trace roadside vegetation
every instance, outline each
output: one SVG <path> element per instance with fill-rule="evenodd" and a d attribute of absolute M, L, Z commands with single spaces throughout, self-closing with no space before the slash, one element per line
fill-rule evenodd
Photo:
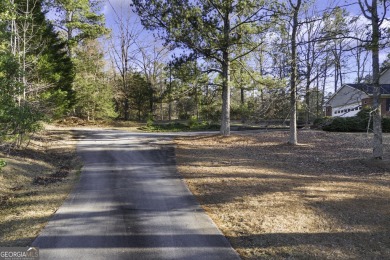
<path fill-rule="evenodd" d="M 14 149 L 8 153 L 0 152 L 0 162 L 1 160 L 0 175 L 0 246 L 4 247 L 29 246 L 52 215 L 59 208 L 78 179 L 82 164 L 76 155 L 75 144 L 75 138 L 71 131 L 65 130 L 45 130 L 32 136 L 28 147 L 21 149 Z"/>

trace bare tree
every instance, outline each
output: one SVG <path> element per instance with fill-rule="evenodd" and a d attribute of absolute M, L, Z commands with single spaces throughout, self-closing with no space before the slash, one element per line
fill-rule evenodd
<path fill-rule="evenodd" d="M 369 59 L 369 51 L 361 44 L 361 40 L 359 39 L 363 39 L 369 32 L 366 28 L 365 26 L 360 25 L 356 22 L 352 28 L 352 36 L 357 39 L 355 39 L 350 42 L 355 46 L 351 46 L 351 53 L 355 61 L 356 65 L 356 83 L 362 83 L 368 71 L 367 67 Z M 358 21 L 360 17 L 358 17 L 356 21 Z"/>
<path fill-rule="evenodd" d="M 321 48 L 322 47 L 320 43 L 317 39 L 321 36 L 323 30 L 323 26 L 322 19 L 319 19 L 320 15 L 315 12 L 314 8 L 305 8 L 303 20 L 301 22 L 302 25 L 300 30 L 299 39 L 300 44 L 298 46 L 300 50 L 300 67 L 303 69 L 300 69 L 300 75 L 304 78 L 305 86 L 305 111 L 306 109 L 305 121 L 306 125 L 310 125 L 311 107 L 310 101 L 311 97 L 312 85 L 318 82 L 318 79 L 323 75 L 318 69 L 320 65 L 323 61 L 324 53 Z"/>
<path fill-rule="evenodd" d="M 382 7 L 382 14 L 379 13 L 378 6 L 378 0 L 372 0 L 370 5 L 367 0 L 359 0 L 359 5 L 361 10 L 363 14 L 371 23 L 371 34 L 369 46 L 371 50 L 372 60 L 373 88 L 373 103 L 372 107 L 373 121 L 373 130 L 374 134 L 373 141 L 373 157 L 376 159 L 382 159 L 383 155 L 382 125 L 381 106 L 381 92 L 379 82 L 380 71 L 379 66 L 379 53 L 380 47 L 381 33 L 380 28 L 384 21 L 386 17 L 387 10 L 390 5 L 390 1 L 384 0 L 379 0 L 379 7 Z"/>
<path fill-rule="evenodd" d="M 164 69 L 166 60 L 170 51 L 169 46 L 164 46 L 155 40 L 146 44 L 147 41 L 145 39 L 141 39 L 136 42 L 139 51 L 139 55 L 135 58 L 135 62 L 138 67 L 144 74 L 149 85 L 151 97 L 149 98 L 150 102 L 150 112 L 153 116 L 155 109 L 155 101 L 160 102 L 160 119 L 163 120 L 164 116 L 163 101 L 167 87 L 164 81 L 166 77 Z M 153 93 L 157 93 L 156 97 Z"/>
<path fill-rule="evenodd" d="M 123 105 L 124 119 L 129 120 L 130 116 L 129 112 L 130 108 L 130 88 L 131 86 L 128 81 L 130 73 L 135 70 L 135 58 L 139 51 L 136 42 L 142 32 L 142 28 L 137 27 L 132 19 L 129 8 L 124 8 L 122 7 L 119 13 L 112 7 L 115 17 L 115 21 L 117 28 L 117 33 L 111 37 L 110 54 L 114 65 L 119 74 L 119 87 L 122 104 Z M 123 13 L 125 9 L 128 13 Z"/>
<path fill-rule="evenodd" d="M 297 33 L 299 25 L 298 17 L 302 2 L 302 0 L 297 0 L 295 5 L 292 0 L 288 0 L 292 13 L 291 30 L 292 28 L 290 45 L 291 51 L 291 56 L 290 58 L 291 62 L 290 91 L 290 131 L 288 143 L 292 145 L 298 145 L 297 130 L 297 81 L 298 77 L 297 64 Z"/>

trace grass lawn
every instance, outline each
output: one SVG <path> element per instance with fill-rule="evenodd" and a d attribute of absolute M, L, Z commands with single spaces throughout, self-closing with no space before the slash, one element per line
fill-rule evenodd
<path fill-rule="evenodd" d="M 385 156 L 384 161 L 378 162 L 368 159 L 371 155 L 371 136 L 361 133 L 331 133 L 319 131 L 299 131 L 299 146 L 287 146 L 288 132 L 278 131 L 234 134 L 230 137 L 210 136 L 178 138 L 176 151 L 178 170 L 183 176 L 187 184 L 205 210 L 227 237 L 243 259 L 390 259 L 390 134 L 384 134 Z"/>

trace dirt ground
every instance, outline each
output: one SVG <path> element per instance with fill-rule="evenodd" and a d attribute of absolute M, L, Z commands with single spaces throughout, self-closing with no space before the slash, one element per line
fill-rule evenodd
<path fill-rule="evenodd" d="M 234 134 L 229 137 L 209 136 L 178 138 L 176 151 L 178 168 L 190 189 L 206 211 L 227 237 L 243 259 L 390 259 L 390 134 L 384 135 L 385 157 L 382 162 L 371 161 L 371 136 L 361 133 L 330 133 L 319 131 L 299 131 L 299 146 L 287 146 L 288 132 L 276 131 L 258 133 Z"/>
<path fill-rule="evenodd" d="M 81 162 L 76 155 L 75 148 L 76 142 L 70 130 L 49 129 L 51 128 L 33 136 L 28 147 L 21 149 L 5 153 L 0 153 L 0 159 L 6 160 L 7 164 L 0 172 L 0 246 L 29 246 L 52 215 L 64 201 L 74 184 L 78 179 L 79 172 L 81 168 Z"/>

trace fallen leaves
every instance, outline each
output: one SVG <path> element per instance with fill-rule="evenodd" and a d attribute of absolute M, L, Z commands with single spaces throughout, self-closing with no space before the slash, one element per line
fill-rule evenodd
<path fill-rule="evenodd" d="M 390 135 L 384 135 L 384 142 L 386 153 L 385 162 L 378 164 L 367 160 L 371 155 L 370 140 L 365 134 L 355 133 L 330 133 L 318 131 L 301 131 L 299 135 L 300 145 L 292 146 L 286 144 L 288 133 L 280 131 L 251 134 L 238 134 L 227 137 L 215 136 L 204 136 L 181 138 L 177 140 L 177 156 L 178 170 L 183 176 L 189 187 L 207 212 L 228 238 L 244 259 L 284 258 L 321 258 L 325 259 L 344 258 L 361 258 L 390 257 L 390 167 Z"/>

